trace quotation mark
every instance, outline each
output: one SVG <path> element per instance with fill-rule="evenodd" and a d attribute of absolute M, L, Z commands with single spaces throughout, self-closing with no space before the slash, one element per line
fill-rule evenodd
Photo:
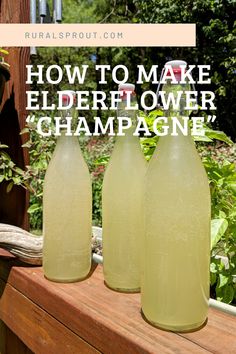
<path fill-rule="evenodd" d="M 26 119 L 26 122 L 29 123 L 34 123 L 35 119 L 35 115 L 30 116 L 32 115 L 28 115 Z"/>
<path fill-rule="evenodd" d="M 216 116 L 214 115 L 212 116 L 208 115 L 207 119 L 207 123 L 212 123 L 216 120 Z"/>

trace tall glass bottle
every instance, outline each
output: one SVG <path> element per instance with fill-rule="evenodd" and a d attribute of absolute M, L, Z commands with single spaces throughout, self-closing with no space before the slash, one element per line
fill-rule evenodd
<path fill-rule="evenodd" d="M 206 320 L 208 308 L 209 290 L 210 231 L 210 195 L 208 179 L 192 138 L 189 133 L 187 137 L 179 132 L 178 136 L 169 135 L 160 138 L 155 152 L 149 164 L 146 179 L 145 214 L 145 247 L 144 276 L 142 280 L 142 310 L 145 316 L 151 323 L 164 329 L 175 331 L 182 331 L 195 329 L 202 325 Z M 166 93 L 189 90 L 189 85 L 172 84 L 168 82 L 163 88 Z M 170 109 L 168 113 L 170 129 L 171 130 L 172 121 L 171 117 L 176 116 L 180 119 L 182 115 L 189 115 L 183 110 L 184 102 L 182 99 L 179 110 Z M 179 80 L 180 72 L 179 65 L 185 63 L 173 61 L 168 63 L 174 67 L 175 77 Z"/>
<path fill-rule="evenodd" d="M 73 136 L 67 136 L 64 130 L 61 134 L 57 141 L 56 147 L 46 173 L 44 184 L 43 199 L 43 232 L 44 236 L 43 253 L 43 267 L 45 276 L 52 281 L 61 282 L 72 282 L 80 280 L 86 277 L 89 273 L 91 264 L 92 200 L 91 184 L 89 171 L 83 157 L 77 137 Z"/>
<path fill-rule="evenodd" d="M 135 128 L 137 111 L 133 110 L 126 110 L 126 91 L 132 91 L 132 104 L 137 104 L 134 89 L 134 85 L 130 84 L 120 85 L 119 90 L 124 91 L 122 103 L 118 107 L 117 115 L 131 117 L 133 125 L 125 132 L 125 136 L 118 136 L 107 168 L 105 174 L 102 193 L 103 223 L 103 256 L 104 262 L 103 266 L 105 282 L 110 288 L 124 292 L 135 292 L 140 290 L 140 264 L 141 246 L 144 230 L 143 200 L 144 182 L 144 177 L 146 169 L 146 161 L 142 153 L 140 146 L 139 137 L 133 135 Z"/>

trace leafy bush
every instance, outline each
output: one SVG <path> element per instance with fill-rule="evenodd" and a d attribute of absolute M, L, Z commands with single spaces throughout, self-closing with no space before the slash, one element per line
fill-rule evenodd
<path fill-rule="evenodd" d="M 29 133 L 29 140 L 22 146 L 29 149 L 30 165 L 26 167 L 26 172 L 29 172 L 31 177 L 30 182 L 31 191 L 30 196 L 30 206 L 28 212 L 30 215 L 30 227 L 34 230 L 42 230 L 42 214 L 43 184 L 44 179 L 48 164 L 51 158 L 53 151 L 55 147 L 56 139 L 53 137 L 45 137 L 42 139 L 35 130 L 35 124 L 30 123 L 27 128 L 26 127 L 22 133 Z"/>
<path fill-rule="evenodd" d="M 211 188 L 212 206 L 212 247 L 211 270 L 211 277 L 212 295 L 222 302 L 230 303 L 236 300 L 236 169 L 234 164 L 226 160 L 223 162 L 218 162 L 208 156 L 203 158 L 203 162 L 207 172 Z M 223 256 L 227 258 L 218 257 Z"/>
<path fill-rule="evenodd" d="M 217 119 L 216 125 L 235 140 L 236 136 L 235 113 L 236 103 L 234 95 L 236 84 L 235 66 L 236 62 L 236 48 L 235 43 L 236 39 L 235 0 L 219 0 L 215 1 L 209 0 L 175 1 L 167 0 L 163 0 L 158 2 L 153 0 L 133 0 L 137 10 L 136 16 L 136 22 L 143 23 L 196 23 L 197 28 L 196 35 L 196 47 L 176 48 L 171 47 L 159 48 L 143 48 L 143 60 L 147 66 L 154 61 L 161 66 L 169 59 L 183 59 L 192 64 L 207 64 L 211 65 L 211 83 L 208 89 L 216 93 Z M 197 90 L 203 89 L 199 84 Z M 138 54 L 138 48 L 135 49 Z"/>
<path fill-rule="evenodd" d="M 5 191 L 10 192 L 15 183 L 15 185 L 20 185 L 24 188 L 28 187 L 27 186 L 27 183 L 25 178 L 24 177 L 24 171 L 16 166 L 16 164 L 12 161 L 10 156 L 9 155 L 6 151 L 8 148 L 8 146 L 4 144 L 0 144 L 0 183 L 4 181 L 7 182 L 7 187 Z"/>

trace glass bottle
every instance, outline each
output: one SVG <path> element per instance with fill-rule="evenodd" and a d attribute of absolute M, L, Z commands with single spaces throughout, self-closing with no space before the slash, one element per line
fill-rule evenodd
<path fill-rule="evenodd" d="M 126 92 L 131 90 L 132 105 L 138 104 L 137 103 L 133 84 L 120 85 L 119 90 L 123 92 L 122 102 L 118 106 L 118 117 L 126 116 L 132 120 L 132 127 L 126 130 L 125 136 L 118 136 L 115 143 L 114 149 L 104 176 L 102 195 L 103 221 L 103 265 L 105 282 L 110 288 L 124 292 L 135 292 L 140 291 L 140 264 L 141 246 L 144 230 L 144 216 L 143 203 L 144 177 L 146 169 L 146 161 L 140 147 L 139 137 L 134 135 L 137 110 L 127 109 L 127 97 Z"/>
<path fill-rule="evenodd" d="M 86 164 L 83 157 L 77 137 L 73 136 L 66 136 L 66 132 L 63 130 L 57 141 L 56 147 L 46 173 L 44 184 L 43 199 L 43 232 L 44 236 L 43 251 L 43 268 L 45 277 L 53 281 L 60 282 L 72 282 L 80 280 L 86 277 L 90 271 L 91 261 L 92 210 L 92 196 L 90 175 Z"/>
<path fill-rule="evenodd" d="M 153 156 L 149 164 L 146 179 L 145 208 L 145 237 L 144 276 L 142 280 L 142 310 L 147 320 L 156 326 L 173 331 L 186 331 L 198 328 L 206 321 L 208 308 L 209 292 L 210 233 L 211 206 L 209 185 L 207 175 L 201 161 L 190 133 L 186 136 L 179 132 L 178 136 L 167 135 L 160 138 Z M 171 84 L 169 79 L 162 89 L 167 93 L 190 90 L 189 84 Z M 167 113 L 171 130 L 173 116 L 180 118 L 190 113 L 184 111 L 184 98 L 178 110 L 174 110 L 171 106 Z M 174 61 L 166 63 L 173 66 L 176 79 L 180 78 L 180 65 L 186 62 Z"/>

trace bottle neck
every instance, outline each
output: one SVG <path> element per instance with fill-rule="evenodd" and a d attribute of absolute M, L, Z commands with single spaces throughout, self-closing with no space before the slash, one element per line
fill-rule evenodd
<path fill-rule="evenodd" d="M 177 117 L 176 116 L 174 117 L 168 117 L 167 123 L 164 125 L 164 129 L 166 129 L 167 130 L 166 126 L 168 126 L 168 132 L 167 132 L 166 136 L 168 137 L 175 138 L 179 138 L 192 139 L 191 135 L 191 131 L 189 123 L 189 120 L 185 119 L 182 117 L 181 116 Z"/>
<path fill-rule="evenodd" d="M 138 112 L 137 101 L 136 96 L 134 92 L 129 91 L 129 95 L 127 96 L 126 94 L 122 99 L 122 101 L 118 104 L 117 111 L 117 116 L 120 117 L 126 117 L 131 119 L 133 127 L 134 126 L 137 124 L 137 116 Z"/>
<path fill-rule="evenodd" d="M 190 90 L 190 84 L 187 83 L 183 84 L 178 83 L 173 85 L 169 79 L 166 84 L 163 85 L 162 89 L 165 93 L 165 101 L 169 100 L 170 104 L 167 110 L 165 110 L 165 115 L 168 117 L 174 117 L 189 116 L 191 112 L 192 111 L 186 110 L 186 97 L 185 92 Z M 173 100 L 176 104 L 176 106 L 172 105 Z"/>
<path fill-rule="evenodd" d="M 69 146 L 74 145 L 79 146 L 78 137 L 73 135 L 71 136 L 66 135 L 67 131 L 68 130 L 62 130 L 61 133 L 61 135 L 57 137 L 57 142 L 56 147 L 61 148 L 65 146 Z"/>
<path fill-rule="evenodd" d="M 129 142 L 135 141 L 139 141 L 139 137 L 133 135 L 136 129 L 136 126 L 134 124 L 129 128 L 124 130 L 123 133 L 126 134 L 122 136 L 118 135 L 116 138 L 116 141 Z"/>
<path fill-rule="evenodd" d="M 169 79 L 166 84 L 164 84 L 162 89 L 166 94 L 166 101 L 168 98 L 168 94 L 173 93 L 173 101 L 169 99 L 169 102 L 175 102 L 176 106 L 170 103 L 168 109 L 166 110 L 164 115 L 168 118 L 168 123 L 169 128 L 167 136 L 170 138 L 187 140 L 192 139 L 191 135 L 191 131 L 188 119 L 183 117 L 189 117 L 190 111 L 186 111 L 186 100 L 185 91 L 190 91 L 190 84 L 186 83 L 187 84 L 182 84 L 178 83 L 173 85 Z M 172 133 L 177 133 L 177 135 L 172 135 Z"/>
<path fill-rule="evenodd" d="M 125 136 L 116 136 L 115 144 L 114 149 L 114 154 L 118 153 L 119 152 L 128 152 L 132 149 L 133 153 L 134 151 L 138 151 L 140 154 L 141 149 L 139 137 L 133 135 L 135 131 L 135 126 L 133 126 L 124 131 Z"/>

